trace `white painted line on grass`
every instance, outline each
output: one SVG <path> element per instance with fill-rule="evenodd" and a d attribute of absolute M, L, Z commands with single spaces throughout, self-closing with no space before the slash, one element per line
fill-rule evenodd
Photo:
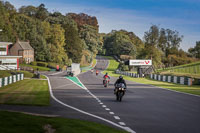
<path fill-rule="evenodd" d="M 113 112 L 108 112 L 113 115 L 115 113 Z"/>
<path fill-rule="evenodd" d="M 119 120 L 120 119 L 119 116 L 114 116 L 115 119 Z"/>
<path fill-rule="evenodd" d="M 77 111 L 86 115 L 88 115 L 95 118 L 99 119 L 108 123 L 110 123 L 110 124 L 125 130 L 128 132 L 132 133 L 136 133 L 136 132 L 132 130 L 132 129 L 128 127 L 124 127 L 107 119 L 104 118 L 93 114 L 87 112 L 74 107 L 64 103 L 56 98 L 53 94 L 53 93 L 50 82 L 49 78 L 46 76 L 46 77 L 48 80 L 48 84 L 50 92 L 51 97 L 56 101 L 64 106 L 68 107 L 69 108 Z M 82 84 L 84 87 L 83 87 L 75 83 L 74 81 L 70 80 L 71 81 L 80 87 L 86 90 L 89 90 Z M 94 95 L 90 92 L 95 99 L 96 96 Z M 79 80 L 80 84 L 82 82 L 77 78 Z"/>
<path fill-rule="evenodd" d="M 119 122 L 120 125 L 124 126 L 127 125 L 123 122 Z"/>

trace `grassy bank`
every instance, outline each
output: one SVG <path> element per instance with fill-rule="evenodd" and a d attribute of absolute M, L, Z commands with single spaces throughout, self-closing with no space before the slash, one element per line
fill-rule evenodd
<path fill-rule="evenodd" d="M 200 78 L 200 62 L 198 62 L 200 61 L 188 64 L 178 66 L 172 67 L 161 69 L 157 69 L 156 71 L 162 74 L 178 75 L 182 76 L 186 76 L 196 78 Z"/>
<path fill-rule="evenodd" d="M 95 58 L 92 63 L 92 66 L 89 66 L 81 67 L 82 72 L 85 72 L 92 69 L 94 67 L 95 67 L 97 61 L 96 60 Z"/>
<path fill-rule="evenodd" d="M 3 70 L 1 71 L 0 72 L 0 78 L 7 77 L 13 75 L 11 73 L 13 72 L 9 70 Z M 24 73 L 24 77 L 27 78 L 33 78 L 34 76 L 34 74 L 30 72 L 26 71 L 12 71 L 15 73 L 16 72 L 20 73 Z M 40 75 L 41 80 L 42 79 L 46 79 L 46 77 L 42 75 Z"/>
<path fill-rule="evenodd" d="M 28 79 L 24 79 L 26 80 L 19 81 L 15 83 L 5 86 L 0 88 L 0 103 L 3 104 L 14 104 L 31 105 L 49 105 L 50 96 L 48 88 L 48 84 L 47 80 Z"/>
<path fill-rule="evenodd" d="M 20 66 L 26 67 L 30 67 L 34 69 L 35 72 L 38 68 L 39 71 L 50 71 L 50 68 L 47 67 L 37 66 L 26 64 L 20 64 Z"/>
<path fill-rule="evenodd" d="M 160 81 L 157 81 L 145 78 L 136 78 L 125 76 L 123 74 L 124 79 L 127 80 L 137 82 L 137 83 L 148 84 L 160 87 L 169 89 L 174 90 L 181 92 L 189 93 L 191 94 L 200 95 L 200 86 L 195 85 L 191 86 L 177 84 L 164 82 Z M 120 76 L 119 74 L 115 74 L 115 72 L 113 72 L 117 69 L 118 65 L 118 62 L 112 58 L 110 57 L 109 56 L 110 63 L 107 69 L 107 70 L 104 71 L 104 73 L 108 72 L 110 76 L 116 77 Z"/>
<path fill-rule="evenodd" d="M 0 70 L 0 78 L 11 76 L 11 75 L 10 71 Z"/>
<path fill-rule="evenodd" d="M 56 133 L 126 133 L 125 131 L 121 131 L 104 125 L 86 121 L 71 119 L 62 118 L 54 117 L 45 117 L 29 115 L 20 113 L 12 112 L 0 111 L 0 120 L 1 118 L 0 125 L 0 131 L 3 133 L 17 133 L 15 132 L 22 133 L 51 133 L 46 131 L 48 129 L 55 132 Z M 50 132 L 53 133 L 55 133 L 54 132 Z"/>

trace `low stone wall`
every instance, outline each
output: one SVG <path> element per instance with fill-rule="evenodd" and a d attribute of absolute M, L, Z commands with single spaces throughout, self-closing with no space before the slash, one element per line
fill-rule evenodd
<path fill-rule="evenodd" d="M 16 74 L 18 75 L 13 75 L 8 77 L 0 78 L 0 87 L 7 86 L 5 85 L 11 84 L 24 79 L 24 74 Z"/>

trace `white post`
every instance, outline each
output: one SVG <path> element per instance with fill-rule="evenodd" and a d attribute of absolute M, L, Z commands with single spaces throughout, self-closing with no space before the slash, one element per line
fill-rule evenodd
<path fill-rule="evenodd" d="M 168 76 L 168 82 L 171 82 L 171 76 Z"/>
<path fill-rule="evenodd" d="M 5 77 L 4 80 L 4 86 L 8 85 L 8 77 Z"/>
<path fill-rule="evenodd" d="M 150 78 L 152 79 L 153 75 L 154 74 L 150 74 Z"/>
<path fill-rule="evenodd" d="M 183 84 L 184 86 L 184 77 L 180 77 L 180 84 Z"/>
<path fill-rule="evenodd" d="M 12 84 L 12 76 L 9 76 L 9 84 Z"/>
<path fill-rule="evenodd" d="M 16 82 L 16 75 L 13 75 L 13 82 Z"/>
<path fill-rule="evenodd" d="M 192 85 L 192 81 L 193 79 L 192 78 L 188 78 L 188 86 L 191 86 Z"/>
<path fill-rule="evenodd" d="M 165 83 L 166 79 L 166 76 L 164 74 L 163 76 L 163 80 Z"/>
<path fill-rule="evenodd" d="M 2 87 L 2 78 L 0 78 L 0 87 Z"/>
<path fill-rule="evenodd" d="M 18 76 L 17 80 L 18 79 L 17 81 L 20 81 L 20 74 L 16 75 Z"/>
<path fill-rule="evenodd" d="M 24 74 L 21 74 L 21 80 L 25 79 L 24 78 Z"/>
<path fill-rule="evenodd" d="M 158 79 L 160 82 L 161 78 L 161 75 L 158 75 Z"/>
<path fill-rule="evenodd" d="M 177 83 L 177 76 L 174 76 L 174 78 L 173 82 L 176 83 Z"/>

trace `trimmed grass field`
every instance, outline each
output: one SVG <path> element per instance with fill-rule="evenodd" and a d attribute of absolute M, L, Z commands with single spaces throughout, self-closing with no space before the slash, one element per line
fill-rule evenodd
<path fill-rule="evenodd" d="M 86 121 L 73 119 L 60 118 L 56 117 L 46 117 L 29 115 L 21 113 L 2 111 L 0 111 L 0 120 L 1 118 L 0 125 L 0 131 L 3 133 L 126 133 L 128 132 L 118 130 L 104 125 Z M 49 132 L 47 131 L 48 129 L 56 132 Z"/>
<path fill-rule="evenodd" d="M 135 78 L 123 75 L 124 79 L 127 80 L 137 82 L 137 83 L 148 84 L 164 88 L 174 90 L 181 92 L 189 93 L 191 94 L 200 95 L 200 86 L 196 85 L 190 86 L 177 84 L 164 82 L 160 81 L 153 80 L 145 78 Z M 114 77 L 118 77 L 120 76 L 119 74 L 115 74 L 115 72 L 113 72 L 117 69 L 118 65 L 118 62 L 112 58 L 110 57 L 109 56 L 110 63 L 108 68 L 103 73 L 109 72 L 108 73 L 109 75 Z"/>
<path fill-rule="evenodd" d="M 11 75 L 10 71 L 0 70 L 0 78 L 11 76 Z"/>
<path fill-rule="evenodd" d="M 17 82 L 0 88 L 0 104 L 12 104 L 31 105 L 36 105 L 45 106 L 49 105 L 50 100 L 50 96 L 48 88 L 48 82 L 47 80 L 29 79 L 23 79 L 25 80 L 19 81 Z"/>
<path fill-rule="evenodd" d="M 11 76 L 12 75 L 10 70 L 2 70 L 4 71 L 0 71 L 0 78 L 7 77 L 7 76 Z M 12 71 L 15 72 L 24 73 L 24 77 L 27 78 L 33 78 L 34 76 L 34 74 L 30 72 L 26 71 Z M 42 75 L 40 75 L 41 80 L 42 79 L 46 79 L 46 77 Z"/>

